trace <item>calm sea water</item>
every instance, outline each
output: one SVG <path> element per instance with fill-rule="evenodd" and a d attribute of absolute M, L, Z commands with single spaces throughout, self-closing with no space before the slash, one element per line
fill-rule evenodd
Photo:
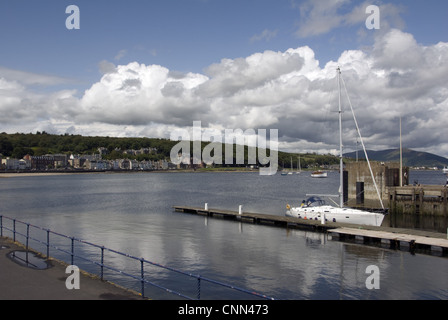
<path fill-rule="evenodd" d="M 58 232 L 181 270 L 229 283 L 281 299 L 448 299 L 448 258 L 418 254 L 332 240 L 323 234 L 241 223 L 173 212 L 172 205 L 203 206 L 207 202 L 209 207 L 238 210 L 240 204 L 247 211 L 284 215 L 286 203 L 300 203 L 307 193 L 338 193 L 338 173 L 330 173 L 328 179 L 313 179 L 305 172 L 299 175 L 285 176 L 261 176 L 256 173 L 145 173 L 89 174 L 4 178 L 0 179 L 0 210 L 1 214 Z M 149 276 L 174 289 L 181 289 L 194 296 L 195 284 L 190 280 L 182 280 L 155 269 L 146 271 Z M 417 180 L 421 183 L 444 184 L 447 177 L 439 172 L 412 172 L 411 181 Z M 380 271 L 380 289 L 370 290 L 366 288 L 366 267 L 376 265 Z M 203 285 L 202 298 L 221 299 L 240 298 L 232 293 Z M 130 262 L 111 257 L 109 261 L 118 268 L 139 269 Z M 114 281 L 139 290 L 139 284 L 116 275 L 111 275 Z M 145 292 L 153 298 L 172 299 L 159 290 L 148 288 Z M 97 266 L 75 261 L 81 268 L 97 273 Z M 89 247 L 76 249 L 86 255 L 98 255 L 97 251 Z"/>

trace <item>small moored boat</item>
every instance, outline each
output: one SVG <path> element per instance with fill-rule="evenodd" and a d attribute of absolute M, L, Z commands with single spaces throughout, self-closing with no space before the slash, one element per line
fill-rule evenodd
<path fill-rule="evenodd" d="M 311 173 L 311 177 L 316 178 L 327 178 L 327 172 L 321 171 L 315 171 Z"/>

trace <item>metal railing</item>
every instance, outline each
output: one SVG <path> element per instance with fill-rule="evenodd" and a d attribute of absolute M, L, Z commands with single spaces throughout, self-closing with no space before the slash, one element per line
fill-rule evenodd
<path fill-rule="evenodd" d="M 204 282 L 240 292 L 257 298 L 274 300 L 272 297 L 209 278 L 182 271 L 178 269 L 167 266 L 140 258 L 83 240 L 72 237 L 37 226 L 12 218 L 6 216 L 0 215 L 0 237 L 4 237 L 4 230 L 12 233 L 12 240 L 18 243 L 17 236 L 21 236 L 25 238 L 25 245 L 27 252 L 30 248 L 30 240 L 34 241 L 42 245 L 46 248 L 46 259 L 50 258 L 50 249 L 54 249 L 69 256 L 71 265 L 75 265 L 75 258 L 95 265 L 99 267 L 99 275 L 101 280 L 105 280 L 105 269 L 123 276 L 131 278 L 140 283 L 140 295 L 145 298 L 145 284 L 149 285 L 179 297 L 191 300 L 201 300 L 201 287 Z M 165 286 L 149 280 L 145 273 L 145 268 L 147 265 L 169 272 L 190 278 L 195 280 L 195 298 L 184 293 L 168 288 Z M 105 252 L 136 261 L 139 263 L 139 272 L 130 273 L 105 263 Z M 75 244 L 84 244 L 88 246 L 99 250 L 100 262 L 92 260 L 84 256 L 75 253 Z M 68 250 L 50 243 L 50 235 L 59 237 L 68 241 Z M 39 239 L 35 236 L 31 236 L 31 229 L 45 233 L 45 240 Z M 18 230 L 19 225 L 26 228 L 25 231 Z M 6 225 L 6 221 L 10 222 L 9 226 Z"/>

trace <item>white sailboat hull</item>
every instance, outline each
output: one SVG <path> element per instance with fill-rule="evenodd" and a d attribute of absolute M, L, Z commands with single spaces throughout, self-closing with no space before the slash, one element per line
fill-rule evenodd
<path fill-rule="evenodd" d="M 321 220 L 323 215 L 327 222 L 328 221 L 333 222 L 355 224 L 373 226 L 381 226 L 385 215 L 381 213 L 371 212 L 356 209 L 335 207 L 327 205 L 323 206 L 313 207 L 293 207 L 286 211 L 286 216 L 304 219 Z"/>
<path fill-rule="evenodd" d="M 311 177 L 316 178 L 327 178 L 328 174 L 327 176 L 327 172 L 313 172 L 311 175 Z"/>

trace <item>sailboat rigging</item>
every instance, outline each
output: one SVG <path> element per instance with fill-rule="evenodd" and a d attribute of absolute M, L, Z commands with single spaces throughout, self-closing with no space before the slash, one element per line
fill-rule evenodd
<path fill-rule="evenodd" d="M 301 206 L 297 207 L 291 207 L 288 203 L 287 207 L 286 216 L 307 219 L 319 220 L 323 219 L 335 222 L 339 222 L 355 224 L 381 226 L 384 216 L 384 212 L 374 212 L 344 207 L 343 180 L 343 150 L 342 127 L 341 85 L 343 84 L 352 113 L 356 127 L 366 158 L 369 168 L 383 211 L 385 210 L 373 173 L 366 150 L 352 106 L 342 77 L 340 68 L 338 66 L 337 70 L 339 111 L 339 129 L 340 157 L 340 171 L 339 202 L 339 206 L 326 205 L 324 201 L 319 197 L 324 196 L 334 197 L 329 195 L 311 195 L 307 200 L 303 200 Z"/>
<path fill-rule="evenodd" d="M 291 168 L 289 172 L 288 171 L 288 175 L 292 175 L 293 174 L 293 170 L 292 157 L 291 158 Z"/>

